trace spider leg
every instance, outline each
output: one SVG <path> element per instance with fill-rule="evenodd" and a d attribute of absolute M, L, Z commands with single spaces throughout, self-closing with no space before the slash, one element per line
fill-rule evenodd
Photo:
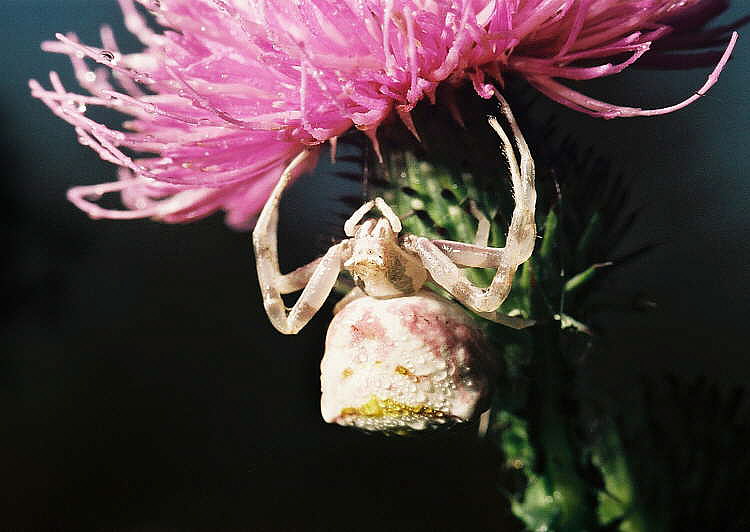
<path fill-rule="evenodd" d="M 404 248 L 416 254 L 429 273 L 433 281 L 440 285 L 463 304 L 478 313 L 492 313 L 499 307 L 506 298 L 510 290 L 517 265 L 503 261 L 504 256 L 500 255 L 500 262 L 495 275 L 489 287 L 481 288 L 474 285 L 465 277 L 459 267 L 431 241 L 427 238 L 408 235 L 403 241 Z M 504 249 L 496 249 L 495 252 L 502 252 Z"/>
<path fill-rule="evenodd" d="M 390 206 L 381 198 L 378 197 L 373 200 L 368 201 L 355 211 L 349 219 L 345 222 L 344 227 L 345 234 L 350 237 L 354 236 L 357 225 L 363 218 L 373 207 L 377 207 L 383 215 L 388 221 L 394 233 L 399 233 L 402 228 L 401 222 L 399 218 Z"/>
<path fill-rule="evenodd" d="M 274 300 L 270 300 L 271 306 L 266 305 L 266 309 L 273 324 L 281 332 L 285 334 L 295 334 L 304 327 L 324 303 L 334 286 L 342 268 L 343 249 L 346 242 L 333 245 L 321 259 L 311 276 L 309 281 L 292 308 L 287 313 L 282 301 L 281 307 L 277 307 Z M 264 304 L 268 301 L 264 293 Z"/>
<path fill-rule="evenodd" d="M 487 247 L 489 241 L 490 223 L 486 217 L 478 208 L 474 200 L 470 200 L 469 203 L 470 212 L 478 220 L 478 226 L 475 238 L 475 246 Z"/>
<path fill-rule="evenodd" d="M 490 222 L 482 212 L 477 208 L 476 204 L 473 200 L 469 200 L 469 207 L 472 214 L 479 221 L 474 244 L 469 244 L 461 242 L 445 240 L 432 240 L 433 243 L 457 265 L 467 267 L 490 268 L 497 268 L 499 264 L 497 249 L 488 247 L 487 246 L 489 238 Z"/>
<path fill-rule="evenodd" d="M 377 207 L 383 215 L 388 221 L 394 233 L 398 233 L 402 230 L 402 225 L 400 219 L 389 205 L 388 205 L 382 198 L 378 197 L 374 200 Z"/>
<path fill-rule="evenodd" d="M 515 206 L 508 233 L 505 246 L 503 250 L 509 262 L 515 262 L 518 266 L 529 259 L 533 251 L 536 238 L 535 209 L 536 198 L 534 162 L 527 144 L 507 102 L 496 89 L 495 94 L 500 103 L 501 109 L 511 127 L 520 155 L 520 166 L 516 159 L 511 142 L 495 118 L 491 117 L 488 122 L 502 140 L 505 154 L 508 161 L 511 174 L 515 202 Z"/>
<path fill-rule="evenodd" d="M 305 287 L 322 258 L 321 257 L 287 274 L 283 274 L 276 278 L 274 284 L 281 294 L 286 294 L 301 290 Z"/>
<path fill-rule="evenodd" d="M 373 207 L 376 201 L 373 200 L 368 201 L 355 211 L 345 223 L 344 228 L 345 234 L 350 237 L 354 236 L 355 228 L 356 226 L 362 219 Z"/>
<path fill-rule="evenodd" d="M 477 431 L 478 433 L 477 435 L 480 439 L 485 437 L 489 426 L 490 419 L 491 413 L 491 409 L 487 409 L 480 415 L 479 424 Z"/>
<path fill-rule="evenodd" d="M 490 321 L 492 321 L 514 329 L 523 329 L 532 326 L 536 323 L 535 320 L 526 319 L 516 316 L 512 316 L 496 311 L 492 312 L 480 312 L 478 315 Z"/>
<path fill-rule="evenodd" d="M 526 144 L 507 103 L 500 95 L 496 94 L 501 104 L 501 108 L 512 129 L 520 155 L 520 167 L 509 138 L 494 118 L 489 119 L 490 124 L 500 137 L 510 170 L 515 200 L 515 206 L 504 249 L 440 240 L 432 241 L 426 238 L 409 235 L 402 240 L 404 247 L 418 256 L 434 281 L 445 289 L 466 306 L 490 319 L 511 325 L 515 320 L 495 313 L 510 291 L 517 267 L 530 257 L 535 243 L 536 233 L 534 218 L 536 195 L 534 184 L 534 163 Z M 489 287 L 481 288 L 474 285 L 464 276 L 457 265 L 476 267 L 497 268 L 495 275 Z M 483 231 L 481 218 L 478 233 Z"/>
<path fill-rule="evenodd" d="M 466 267 L 489 268 L 497 268 L 500 264 L 501 248 L 494 248 L 461 242 L 445 240 L 432 240 L 432 243 L 454 263 L 460 266 Z"/>
<path fill-rule="evenodd" d="M 332 246 L 323 257 L 285 276 L 280 273 L 278 259 L 277 241 L 278 209 L 282 194 L 292 177 L 303 169 L 305 161 L 311 153 L 306 151 L 298 155 L 284 171 L 261 212 L 253 233 L 253 243 L 259 282 L 265 308 L 270 320 L 276 329 L 285 334 L 296 334 L 312 317 L 322 305 L 333 287 L 342 267 L 342 254 L 346 242 Z M 288 313 L 280 294 L 300 289 L 303 285 L 304 290 L 295 304 Z"/>

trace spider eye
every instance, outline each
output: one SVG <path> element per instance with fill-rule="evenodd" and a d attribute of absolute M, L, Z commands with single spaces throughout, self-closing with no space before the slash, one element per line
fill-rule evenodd
<path fill-rule="evenodd" d="M 375 252 L 371 249 L 369 249 L 368 252 L 369 255 L 371 255 Z"/>

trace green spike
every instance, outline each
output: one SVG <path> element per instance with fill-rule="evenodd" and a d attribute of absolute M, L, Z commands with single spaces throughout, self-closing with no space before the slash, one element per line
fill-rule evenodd
<path fill-rule="evenodd" d="M 607 262 L 592 265 L 582 272 L 573 276 L 566 281 L 563 287 L 563 291 L 567 294 L 571 294 L 581 288 L 594 279 L 597 271 L 604 267 L 611 266 L 613 262 Z"/>
<path fill-rule="evenodd" d="M 602 227 L 602 218 L 600 212 L 596 211 L 591 216 L 585 229 L 578 242 L 576 249 L 576 255 L 580 260 L 585 262 L 588 258 L 593 244 L 598 236 L 600 235 Z"/>
<path fill-rule="evenodd" d="M 554 252 L 557 243 L 556 241 L 558 226 L 558 216 L 554 209 L 550 209 L 546 216 L 543 232 L 542 244 L 538 252 L 538 256 L 541 261 L 547 263 L 555 262 Z"/>

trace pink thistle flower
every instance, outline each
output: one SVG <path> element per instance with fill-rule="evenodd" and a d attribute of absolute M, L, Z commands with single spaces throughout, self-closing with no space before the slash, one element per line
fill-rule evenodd
<path fill-rule="evenodd" d="M 598 102 L 557 80 L 585 80 L 616 74 L 633 64 L 657 42 L 672 33 L 677 48 L 695 48 L 722 43 L 731 28 L 695 32 L 726 5 L 726 0 L 399 0 L 137 0 L 155 15 L 164 32 L 152 31 L 132 0 L 119 0 L 127 27 L 146 46 L 142 53 L 121 54 L 110 28 L 101 29 L 102 47 L 85 46 L 72 33 L 42 45 L 45 50 L 69 55 L 79 82 L 89 94 L 67 92 L 53 71 L 50 91 L 32 79 L 31 92 L 76 129 L 80 142 L 120 167 L 118 182 L 70 189 L 69 199 L 92 217 L 123 219 L 150 217 L 167 222 L 188 222 L 223 208 L 232 227 L 248 227 L 285 166 L 305 148 L 318 152 L 320 144 L 334 140 L 354 126 L 368 134 L 377 148 L 376 129 L 391 113 L 397 114 L 416 135 L 409 113 L 424 97 L 435 103 L 438 86 L 452 87 L 469 80 L 479 95 L 488 99 L 507 73 L 515 72 L 548 97 L 576 110 L 604 118 L 657 115 L 677 110 L 696 100 L 715 83 L 738 38 L 735 32 L 704 86 L 683 102 L 653 111 Z M 91 105 L 112 108 L 131 116 L 124 132 L 111 129 L 86 117 L 86 107 Z M 110 192 L 120 192 L 127 210 L 104 209 L 92 200 Z M 85 59 L 108 68 L 119 88 L 112 84 L 105 68 L 91 69 Z M 692 55 L 694 64 L 716 59 L 716 55 Z M 690 39 L 678 33 L 682 23 L 694 30 Z M 310 170 L 317 158 L 313 157 L 296 174 Z"/>

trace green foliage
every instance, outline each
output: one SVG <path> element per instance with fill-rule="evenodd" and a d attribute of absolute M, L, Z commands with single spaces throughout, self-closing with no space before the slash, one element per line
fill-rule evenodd
<path fill-rule="evenodd" d="M 614 487 L 627 481 L 631 490 L 622 509 L 622 531 L 646 530 L 651 531 L 705 530 L 736 532 L 750 530 L 750 486 L 747 481 L 750 476 L 750 405 L 743 390 L 724 391 L 700 378 L 690 382 L 670 378 L 645 381 L 636 400 L 644 416 L 620 416 L 608 427 L 597 447 L 608 470 L 606 477 Z M 617 457 L 623 464 L 617 469 Z M 620 441 L 614 441 L 614 435 L 619 435 Z"/>

